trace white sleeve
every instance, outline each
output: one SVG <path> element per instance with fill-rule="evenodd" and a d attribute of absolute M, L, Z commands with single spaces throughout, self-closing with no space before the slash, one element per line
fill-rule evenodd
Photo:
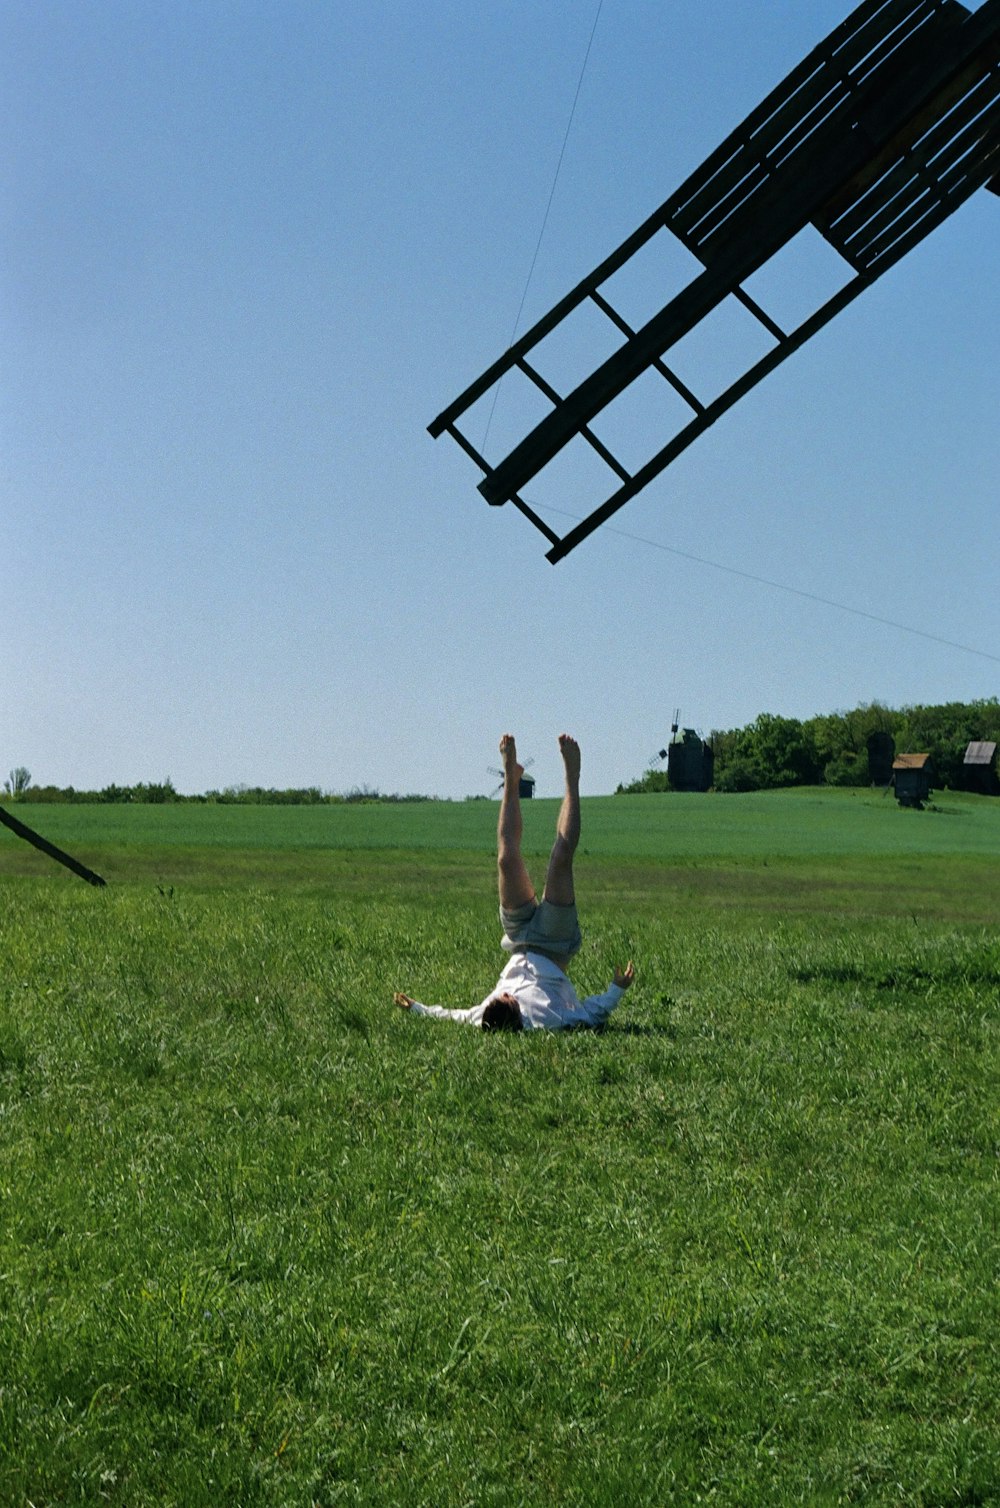
<path fill-rule="evenodd" d="M 578 1010 L 572 1014 L 578 1019 L 582 1018 L 589 1026 L 598 1026 L 604 1023 L 620 1002 L 625 992 L 620 986 L 612 983 L 604 994 L 588 997 L 580 1002 Z"/>
<path fill-rule="evenodd" d="M 465 1009 L 451 1009 L 438 1005 L 426 1005 L 417 1001 L 413 1001 L 409 1009 L 414 1014 L 432 1017 L 436 1019 L 449 1020 L 467 1024 L 479 1024 L 482 1016 L 482 1007 L 476 1007 Z"/>

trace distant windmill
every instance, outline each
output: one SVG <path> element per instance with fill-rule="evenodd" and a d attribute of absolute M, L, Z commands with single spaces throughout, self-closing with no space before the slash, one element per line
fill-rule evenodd
<path fill-rule="evenodd" d="M 864 0 L 764 101 L 663 205 L 430 423 L 431 436 L 450 435 L 484 473 L 478 489 L 491 506 L 511 502 L 551 543 L 546 557 L 554 564 L 634 497 L 727 410 L 982 187 L 1000 194 L 1000 0 L 987 0 L 973 11 L 958 0 Z M 847 282 L 796 327 L 785 330 L 756 300 L 745 284 L 760 269 L 810 227 L 839 254 Z M 676 369 L 675 346 L 714 312 L 735 299 L 758 323 L 771 347 L 720 394 L 699 396 Z M 524 499 L 523 491 L 569 445 L 590 447 L 608 470 L 596 507 L 561 538 Z M 674 236 L 702 267 L 672 300 L 635 329 L 616 307 L 616 274 L 657 236 Z M 618 399 L 627 404 L 632 384 L 659 377 L 691 411 L 676 433 L 652 434 L 645 462 L 633 470 L 606 443 L 605 414 Z M 457 424 L 507 373 L 524 385 L 534 405 L 540 392 L 550 409 L 496 465 L 488 462 Z M 545 338 L 578 314 L 613 326 L 617 349 L 567 393 L 545 375 Z"/>
<path fill-rule="evenodd" d="M 534 793 L 535 777 L 523 772 L 519 785 L 519 794 L 522 799 L 531 799 Z M 504 771 L 498 767 L 488 766 L 489 773 L 498 778 L 499 783 L 490 794 L 491 799 L 497 797 L 503 789 L 505 778 Z M 524 763 L 523 768 L 526 772 L 534 762 L 533 758 L 528 758 Z"/>
<path fill-rule="evenodd" d="M 667 761 L 667 768 L 671 787 L 678 791 L 706 791 L 711 787 L 714 773 L 714 752 L 698 731 L 688 728 L 680 730 L 680 709 L 675 709 L 671 726 L 671 738 L 667 747 L 659 750 L 656 758 Z"/>

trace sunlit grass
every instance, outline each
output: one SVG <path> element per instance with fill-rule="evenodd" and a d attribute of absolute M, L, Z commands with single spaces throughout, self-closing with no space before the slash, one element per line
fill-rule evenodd
<path fill-rule="evenodd" d="M 604 1034 L 499 1039 L 404 1016 L 389 1005 L 393 988 L 469 1005 L 493 983 L 499 959 L 490 863 L 477 852 L 419 852 L 203 853 L 203 872 L 139 878 L 99 893 L 60 873 L 0 881 L 0 1502 L 16 1504 L 693 1504 L 988 1504 L 1000 1501 L 997 1265 L 999 948 L 995 928 L 997 885 L 982 857 L 808 858 L 679 864 L 593 855 L 579 864 L 586 942 L 575 974 L 582 990 L 604 988 L 614 962 L 634 955 L 641 979 Z"/>
<path fill-rule="evenodd" d="M 691 861 L 792 857 L 951 854 L 994 855 L 1000 847 L 1000 801 L 946 791 L 925 811 L 904 810 L 881 792 L 823 787 L 749 793 L 744 795 L 624 796 L 584 799 L 584 851 L 596 857 Z M 149 805 L 74 805 L 18 803 L 20 817 L 59 845 L 79 845 L 131 876 L 130 864 L 152 850 L 188 849 L 206 859 L 206 850 L 292 852 L 373 850 L 491 852 L 494 844 L 497 806 L 488 801 L 283 807 L 181 804 Z M 524 803 L 525 850 L 542 855 L 550 846 L 557 803 L 548 799 Z M 18 847 L 28 872 L 47 873 L 47 861 L 1 832 L 0 872 L 6 872 Z"/>

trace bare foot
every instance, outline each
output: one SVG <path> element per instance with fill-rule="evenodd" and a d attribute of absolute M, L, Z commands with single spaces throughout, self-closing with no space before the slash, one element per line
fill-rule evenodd
<path fill-rule="evenodd" d="M 524 772 L 523 767 L 518 763 L 514 736 L 510 734 L 505 734 L 501 737 L 499 747 L 506 778 L 519 781 Z"/>
<path fill-rule="evenodd" d="M 564 763 L 567 783 L 568 786 L 576 786 L 579 781 L 581 765 L 581 752 L 577 741 L 569 735 L 561 734 L 558 740 Z"/>

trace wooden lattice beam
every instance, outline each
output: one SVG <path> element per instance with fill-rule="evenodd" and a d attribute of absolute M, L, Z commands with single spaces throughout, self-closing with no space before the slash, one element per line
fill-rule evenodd
<path fill-rule="evenodd" d="M 450 434 L 484 473 L 478 488 L 491 505 L 512 502 L 550 541 L 549 560 L 559 560 L 641 490 L 706 428 L 981 187 L 1000 193 L 1000 0 L 988 0 L 975 12 L 954 0 L 866 0 L 788 76 L 659 209 L 432 422 L 431 435 Z M 754 273 L 809 224 L 820 232 L 854 272 L 850 281 L 794 330 L 784 331 L 742 286 Z M 704 402 L 670 367 L 670 349 L 730 296 L 739 299 L 765 329 L 773 348 L 711 402 Z M 657 373 L 689 404 L 693 418 L 663 445 L 655 435 L 651 457 L 633 473 L 592 428 L 603 411 L 647 370 Z M 703 271 L 639 329 L 633 329 L 615 308 L 604 285 L 656 235 L 667 229 L 702 263 Z M 523 498 L 523 490 L 564 447 L 579 436 L 596 452 L 615 484 L 584 521 L 560 538 Z M 535 386 L 551 409 L 495 466 L 489 463 L 458 427 L 461 417 L 502 378 L 514 369 Z M 535 348 L 585 303 L 599 310 L 626 339 L 568 394 L 559 394 L 530 357 Z"/>

